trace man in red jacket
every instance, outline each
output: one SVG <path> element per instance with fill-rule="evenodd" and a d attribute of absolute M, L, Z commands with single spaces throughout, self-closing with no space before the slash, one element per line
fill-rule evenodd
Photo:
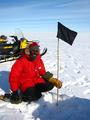
<path fill-rule="evenodd" d="M 29 102 L 37 100 L 42 96 L 41 92 L 49 91 L 49 90 L 53 89 L 54 86 L 58 87 L 56 88 L 61 88 L 62 84 L 62 82 L 55 78 L 53 78 L 53 74 L 45 70 L 44 64 L 41 58 L 40 51 L 38 43 L 34 42 L 30 42 L 27 46 L 25 50 L 23 55 L 17 60 L 16 61 L 12 67 L 9 78 L 10 87 L 12 91 L 12 94 L 10 99 L 11 103 L 17 103 L 21 102 L 21 99 L 22 98 L 23 101 L 27 101 Z M 21 98 L 19 97 L 21 96 Z"/>

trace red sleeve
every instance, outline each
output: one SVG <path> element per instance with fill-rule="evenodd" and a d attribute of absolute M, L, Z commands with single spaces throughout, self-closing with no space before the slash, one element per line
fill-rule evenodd
<path fill-rule="evenodd" d="M 9 77 L 9 81 L 11 90 L 14 91 L 18 90 L 19 86 L 19 82 L 18 81 L 20 77 L 23 67 L 22 63 L 18 60 L 13 64 L 13 65 L 11 69 L 11 71 Z"/>

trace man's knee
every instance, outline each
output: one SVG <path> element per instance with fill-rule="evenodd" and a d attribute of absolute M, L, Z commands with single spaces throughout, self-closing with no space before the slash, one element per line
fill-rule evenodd
<path fill-rule="evenodd" d="M 24 101 L 28 101 L 29 102 L 37 100 L 42 96 L 41 93 L 38 92 L 35 87 L 30 87 L 32 88 L 27 88 L 25 92 L 24 92 L 22 96 L 23 100 Z"/>

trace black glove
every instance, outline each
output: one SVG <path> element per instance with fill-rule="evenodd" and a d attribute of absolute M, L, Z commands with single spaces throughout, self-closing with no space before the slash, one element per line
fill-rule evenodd
<path fill-rule="evenodd" d="M 54 76 L 53 75 L 53 74 L 48 71 L 41 77 L 47 81 Z"/>
<path fill-rule="evenodd" d="M 21 99 L 18 93 L 18 91 L 14 91 L 14 93 L 13 91 L 10 98 L 10 102 L 14 104 L 16 104 L 21 103 Z"/>

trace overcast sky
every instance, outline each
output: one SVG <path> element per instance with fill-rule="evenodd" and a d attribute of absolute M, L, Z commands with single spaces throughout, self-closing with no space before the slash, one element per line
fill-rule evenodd
<path fill-rule="evenodd" d="M 26 31 L 30 31 L 34 32 L 38 31 L 43 32 L 55 32 L 57 28 L 57 23 L 58 21 L 73 30 L 80 31 L 90 32 L 90 0 L 0 0 L 0 32 L 8 32 L 13 31 L 18 28 L 19 28 L 25 32 Z"/>

